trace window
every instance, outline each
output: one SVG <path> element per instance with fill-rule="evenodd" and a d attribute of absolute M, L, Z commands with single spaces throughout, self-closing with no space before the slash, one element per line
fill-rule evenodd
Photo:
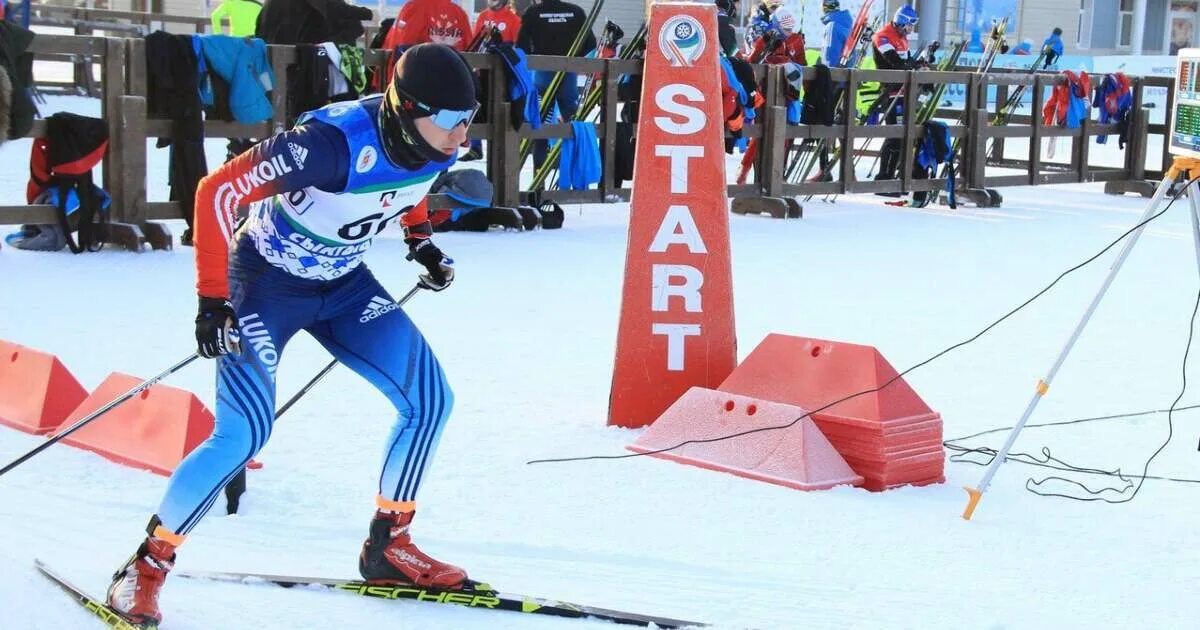
<path fill-rule="evenodd" d="M 1118 47 L 1131 47 L 1133 24 L 1133 0 L 1120 0 L 1119 11 L 1119 22 Z"/>

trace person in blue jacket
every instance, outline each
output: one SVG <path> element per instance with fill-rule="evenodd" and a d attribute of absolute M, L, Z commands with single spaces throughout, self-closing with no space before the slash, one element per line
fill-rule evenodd
<path fill-rule="evenodd" d="M 848 11 L 840 8 L 840 0 L 824 0 L 823 5 L 823 14 L 820 21 L 825 25 L 822 55 L 826 65 L 832 68 L 838 67 L 853 66 L 856 60 L 850 58 L 845 65 L 842 61 L 842 54 L 853 25 L 853 19 Z"/>
<path fill-rule="evenodd" d="M 1049 67 L 1053 65 L 1059 57 L 1063 56 L 1064 48 L 1061 36 L 1063 32 L 1061 28 L 1055 27 L 1051 35 L 1044 40 L 1043 45 L 1043 49 L 1045 53 L 1045 62 L 1044 67 Z"/>

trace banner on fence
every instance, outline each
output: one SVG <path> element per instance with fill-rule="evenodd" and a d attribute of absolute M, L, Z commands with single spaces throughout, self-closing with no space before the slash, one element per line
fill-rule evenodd
<path fill-rule="evenodd" d="M 622 297 L 607 424 L 638 428 L 651 423 L 692 386 L 715 388 L 733 370 L 736 360 L 723 134 L 723 123 L 715 4 L 659 2 L 652 5 L 647 40 Z"/>

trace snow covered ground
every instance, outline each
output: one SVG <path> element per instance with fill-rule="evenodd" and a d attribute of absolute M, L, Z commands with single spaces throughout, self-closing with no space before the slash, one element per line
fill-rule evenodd
<path fill-rule="evenodd" d="M 722 628 L 1194 628 L 1200 579 L 1193 542 L 1200 509 L 1194 485 L 1149 480 L 1133 502 L 1119 506 L 1036 497 L 1024 490 L 1025 479 L 1043 472 L 1012 463 L 1003 467 L 971 523 L 958 517 L 982 468 L 948 462 L 946 484 L 873 493 L 851 488 L 805 493 L 650 458 L 527 466 L 535 458 L 621 453 L 639 432 L 605 427 L 629 208 L 620 205 L 570 206 L 563 231 L 439 235 L 438 242 L 457 262 L 457 282 L 444 294 L 418 294 L 407 309 L 440 355 L 458 401 L 423 493 L 414 532 L 424 548 L 507 590 L 713 623 Z M 1104 196 L 1097 185 L 1005 189 L 1003 209 L 896 209 L 868 195 L 808 204 L 803 221 L 730 216 L 739 355 L 743 357 L 770 331 L 876 345 L 901 370 L 971 336 L 1133 225 L 1145 201 Z M 369 518 L 382 441 L 393 419 L 386 400 L 340 367 L 281 419 L 236 517 L 215 509 L 180 551 L 178 568 L 352 577 Z M 82 255 L 28 253 L 5 247 L 0 253 L 0 338 L 56 353 L 87 388 L 115 370 L 149 377 L 193 351 L 193 250 Z M 0 605 L 9 628 L 91 628 L 98 624 L 33 571 L 33 558 L 42 558 L 96 594 L 136 545 L 165 485 L 165 478 L 113 464 L 82 450 L 57 445 L 0 479 Z M 1176 396 L 1198 271 L 1182 202 L 1149 228 L 1032 421 L 1043 422 L 1167 407 Z M 979 340 L 910 375 L 912 385 L 943 418 L 947 438 L 1013 424 L 1102 280 L 1112 252 Z M 607 624 L 356 598 L 339 594 L 169 579 L 162 597 L 166 630 L 226 628 L 602 628 Z M 1063 427 L 1026 429 L 1015 450 L 1035 453 L 1042 445 L 1072 464 L 1136 473 L 1168 434 L 1165 414 Z M 1200 478 L 1197 413 L 1177 413 L 1174 439 L 1150 469 L 1153 475 Z M 397 295 L 411 286 L 417 273 L 397 235 L 384 235 L 367 258 L 372 269 Z M 329 360 L 316 343 L 301 335 L 288 347 L 278 378 L 285 399 Z M 19 202 L 26 175 L 28 141 L 1 147 L 0 202 Z M 211 402 L 213 368 L 196 364 L 169 380 Z M 40 439 L 0 427 L 0 463 L 37 445 Z M 151 198 L 165 198 L 165 152 L 151 153 Z M 998 447 L 1003 433 L 967 442 Z M 1112 479 L 1075 476 L 1096 487 Z"/>

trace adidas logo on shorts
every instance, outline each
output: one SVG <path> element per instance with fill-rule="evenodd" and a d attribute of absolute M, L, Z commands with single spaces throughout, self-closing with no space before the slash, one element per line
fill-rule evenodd
<path fill-rule="evenodd" d="M 378 296 L 374 296 L 370 301 L 360 317 L 360 323 L 367 323 L 401 307 L 397 304 Z"/>

